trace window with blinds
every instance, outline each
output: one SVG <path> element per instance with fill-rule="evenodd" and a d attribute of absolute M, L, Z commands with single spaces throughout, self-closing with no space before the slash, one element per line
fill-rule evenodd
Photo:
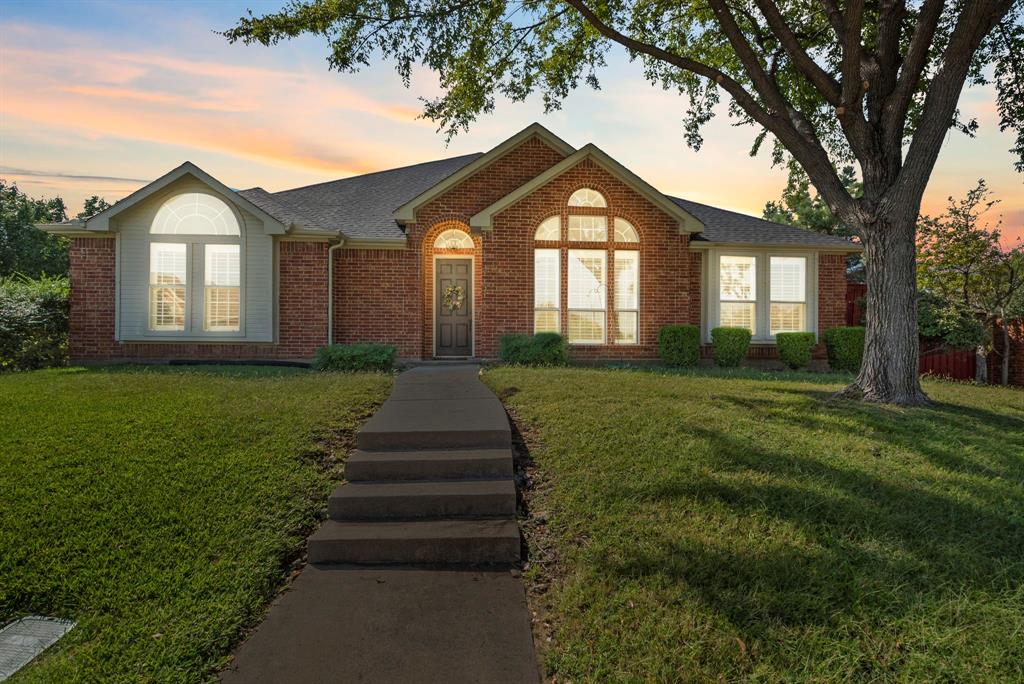
<path fill-rule="evenodd" d="M 578 344 L 604 344 L 606 337 L 606 261 L 607 253 L 603 250 L 568 250 L 568 342 Z"/>
<path fill-rule="evenodd" d="M 770 334 L 773 336 L 780 332 L 801 332 L 806 330 L 806 296 L 807 262 L 806 257 L 772 256 L 770 260 L 770 306 L 769 310 Z"/>
<path fill-rule="evenodd" d="M 558 249 L 536 249 L 534 253 L 534 332 L 560 332 L 560 266 L 559 259 L 560 253 Z"/>
<path fill-rule="evenodd" d="M 757 301 L 757 258 L 752 256 L 735 256 L 721 255 L 719 262 L 719 326 L 747 328 L 754 335 L 757 331 L 756 305 Z"/>

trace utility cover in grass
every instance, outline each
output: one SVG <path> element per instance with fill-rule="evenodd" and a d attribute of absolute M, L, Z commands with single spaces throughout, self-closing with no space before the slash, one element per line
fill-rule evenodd
<path fill-rule="evenodd" d="M 38 616 L 29 616 L 20 619 L 0 629 L 0 682 L 5 681 L 46 649 L 55 643 L 76 625 L 74 621 Z"/>

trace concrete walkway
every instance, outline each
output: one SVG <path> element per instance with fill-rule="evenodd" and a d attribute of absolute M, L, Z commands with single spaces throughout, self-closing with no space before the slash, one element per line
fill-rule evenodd
<path fill-rule="evenodd" d="M 272 606 L 266 619 L 239 650 L 220 680 L 229 683 L 426 682 L 537 683 L 539 679 L 523 585 L 510 569 L 519 558 L 519 536 L 516 524 L 510 429 L 501 403 L 479 380 L 477 366 L 433 366 L 413 369 L 399 376 L 391 396 L 357 434 L 358 448 L 345 467 L 349 483 L 338 488 L 330 498 L 330 519 L 309 539 L 310 564 Z"/>

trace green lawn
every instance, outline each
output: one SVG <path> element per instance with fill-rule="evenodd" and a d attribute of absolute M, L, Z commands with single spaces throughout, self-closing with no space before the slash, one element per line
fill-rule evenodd
<path fill-rule="evenodd" d="M 0 376 L 0 624 L 28 612 L 77 619 L 80 624 L 49 654 L 15 678 L 17 682 L 191 682 L 209 679 L 247 627 L 253 626 L 301 550 L 305 536 L 325 510 L 327 495 L 339 472 L 332 455 L 342 456 L 354 429 L 386 395 L 392 381 L 385 375 L 334 375 L 282 368 L 137 368 L 69 369 Z"/>
<path fill-rule="evenodd" d="M 501 368 L 486 371 L 486 379 L 518 417 L 535 461 L 535 487 L 528 497 L 533 519 L 525 522 L 533 560 L 525 576 L 534 587 L 534 602 L 553 629 L 544 657 L 547 672 L 561 681 L 1023 681 L 1024 665 L 1024 391 L 933 381 L 924 384 L 936 406 L 909 410 L 828 400 L 847 378 L 798 374 L 695 372 L 678 374 L 622 370 L 536 370 Z"/>

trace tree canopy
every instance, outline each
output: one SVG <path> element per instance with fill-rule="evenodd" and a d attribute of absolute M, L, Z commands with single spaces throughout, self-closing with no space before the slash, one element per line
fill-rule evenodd
<path fill-rule="evenodd" d="M 33 199 L 28 197 L 13 183 L 8 183 L 0 178 L 0 278 L 19 273 L 31 278 L 36 278 L 42 275 L 65 275 L 68 269 L 67 240 L 38 230 L 34 224 L 67 220 L 67 211 L 63 200 L 59 197 L 48 199 Z"/>

